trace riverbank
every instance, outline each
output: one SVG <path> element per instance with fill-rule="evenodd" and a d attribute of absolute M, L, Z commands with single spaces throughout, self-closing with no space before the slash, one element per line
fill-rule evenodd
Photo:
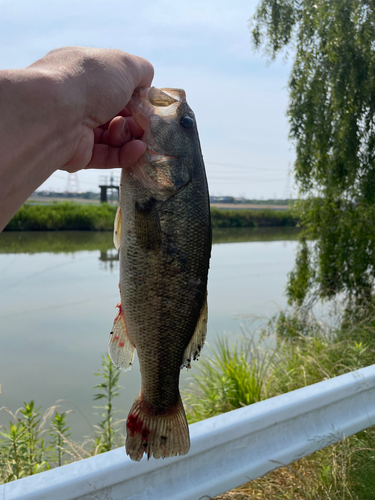
<path fill-rule="evenodd" d="M 112 231 L 116 211 L 116 207 L 108 204 L 90 205 L 72 202 L 56 202 L 48 205 L 30 204 L 23 205 L 3 231 L 54 231 L 65 230 Z M 293 215 L 290 209 L 281 211 L 268 209 L 260 210 L 226 210 L 211 207 L 212 224 L 213 228 L 244 228 L 267 227 L 295 227 L 299 220 Z"/>
<path fill-rule="evenodd" d="M 375 315 L 371 316 L 356 324 L 344 323 L 333 327 L 311 316 L 292 311 L 278 313 L 264 330 L 260 341 L 243 330 L 236 343 L 232 345 L 224 335 L 207 356 L 201 358 L 188 390 L 184 392 L 184 402 L 189 423 L 195 422 L 239 408 L 368 366 L 373 364 L 375 348 Z M 214 500 L 266 500 L 273 498 L 288 500 L 313 500 L 374 499 L 375 477 L 373 470 L 375 455 L 375 425 L 293 463 L 282 467 L 218 497 Z"/>
<path fill-rule="evenodd" d="M 297 312 L 288 313 L 282 312 L 271 321 L 263 332 L 263 341 L 255 343 L 254 338 L 243 333 L 235 345 L 222 338 L 208 356 L 200 360 L 188 390 L 183 391 L 183 399 L 189 423 L 208 418 L 319 382 L 373 364 L 375 344 L 375 317 L 370 317 L 355 326 L 346 324 L 336 328 L 330 327 L 311 317 L 302 316 Z M 94 386 L 95 391 L 108 391 L 101 397 L 106 405 L 109 392 L 114 399 L 110 414 L 96 413 L 98 419 L 102 419 L 94 432 L 83 442 L 75 442 L 70 437 L 70 414 L 56 406 L 49 408 L 42 414 L 37 402 L 30 401 L 14 414 L 9 413 L 11 419 L 7 427 L 3 426 L 0 438 L 0 484 L 91 456 L 123 445 L 125 437 L 124 419 L 115 419 L 117 397 L 120 393 L 119 374 L 106 355 L 102 362 L 102 369 L 94 374 L 103 378 L 104 383 Z M 375 455 L 375 427 L 373 426 L 300 460 L 272 472 L 237 489 L 219 496 L 215 500 L 237 500 L 280 498 L 287 500 L 314 500 L 372 499 L 375 486 L 373 467 Z M 264 339 L 271 338 L 275 340 L 265 346 Z"/>

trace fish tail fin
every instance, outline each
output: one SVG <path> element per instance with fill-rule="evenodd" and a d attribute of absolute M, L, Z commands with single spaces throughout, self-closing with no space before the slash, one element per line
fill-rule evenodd
<path fill-rule="evenodd" d="M 157 415 L 143 399 L 141 393 L 133 404 L 128 416 L 127 425 L 126 452 L 132 460 L 139 461 L 145 453 L 149 459 L 152 455 L 156 458 L 164 458 L 188 453 L 190 446 L 189 430 L 182 402 L 179 394 L 178 403 L 166 412 Z"/>

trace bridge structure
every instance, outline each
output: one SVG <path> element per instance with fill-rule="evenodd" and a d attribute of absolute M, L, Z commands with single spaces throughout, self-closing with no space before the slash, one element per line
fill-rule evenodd
<path fill-rule="evenodd" d="M 119 184 L 120 182 L 119 177 L 114 177 L 113 173 L 111 172 L 110 176 L 101 176 L 99 180 L 100 184 L 99 183 L 100 193 L 100 200 L 103 204 L 108 202 L 108 190 L 112 195 L 113 191 L 117 191 L 117 200 L 118 202 Z"/>

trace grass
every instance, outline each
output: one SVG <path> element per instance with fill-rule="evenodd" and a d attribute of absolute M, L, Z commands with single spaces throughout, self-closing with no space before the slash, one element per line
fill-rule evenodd
<path fill-rule="evenodd" d="M 241 407 L 373 364 L 375 353 L 375 314 L 352 326 L 345 322 L 341 328 L 330 327 L 299 311 L 290 313 L 280 313 L 262 331 L 258 340 L 244 332 L 233 345 L 222 338 L 211 352 L 207 348 L 183 397 L 189 423 L 197 421 Z M 102 381 L 94 387 L 98 390 L 93 400 L 103 400 L 104 404 L 98 408 L 100 421 L 96 427 L 96 434 L 79 444 L 70 440 L 68 412 L 59 412 L 57 405 L 42 413 L 31 400 L 14 414 L 7 410 L 11 418 L 9 426 L 0 430 L 0 482 L 6 482 L 96 454 L 123 445 L 124 437 L 118 429 L 123 420 L 115 421 L 114 401 L 119 391 L 117 371 L 113 367 L 108 358 L 104 356 L 101 369 L 97 374 Z M 374 426 L 289 465 L 279 464 L 279 468 L 258 479 L 217 497 L 216 500 L 274 499 L 297 500 L 375 500 L 375 428 Z"/>
<path fill-rule="evenodd" d="M 89 205 L 72 202 L 54 202 L 50 204 L 41 204 L 27 203 L 20 208 L 3 231 L 47 231 L 76 230 L 99 231 L 112 231 L 115 217 L 116 207 L 107 204 Z M 211 207 L 212 224 L 213 228 L 245 228 L 268 227 L 295 227 L 298 221 L 290 210 L 281 211 L 269 210 L 223 210 Z"/>
<path fill-rule="evenodd" d="M 120 373 L 112 364 L 108 355 L 102 357 L 102 367 L 96 374 L 102 381 L 93 388 L 100 391 L 93 396 L 94 401 L 99 400 L 104 400 L 104 405 L 93 408 L 101 410 L 97 414 L 101 419 L 97 426 L 95 435 L 87 438 L 81 443 L 76 443 L 70 439 L 70 430 L 67 417 L 70 412 L 58 412 L 59 404 L 52 406 L 43 413 L 35 405 L 34 401 L 27 402 L 14 413 L 4 407 L 0 409 L 8 414 L 10 419 L 8 427 L 0 426 L 0 484 L 12 481 L 95 455 L 123 445 L 125 437 L 119 431 L 119 426 L 125 420 L 114 420 L 115 411 L 112 400 L 118 396 L 120 387 L 118 383 Z"/>
<path fill-rule="evenodd" d="M 63 230 L 93 230 L 98 231 L 113 230 L 116 207 L 107 204 L 93 205 L 88 205 L 71 202 L 56 202 L 48 205 L 30 204 L 26 204 L 21 207 L 6 227 L 4 231 L 40 231 Z"/>
<path fill-rule="evenodd" d="M 368 318 L 354 327 L 345 326 L 339 329 L 330 328 L 313 318 L 294 311 L 290 314 L 280 313 L 261 333 L 261 338 L 257 343 L 244 332 L 235 345 L 230 345 L 225 339 L 221 339 L 211 353 L 200 360 L 197 374 L 193 375 L 191 383 L 184 396 L 190 423 L 284 393 L 373 364 L 375 353 L 375 323 L 373 318 Z M 274 499 L 304 499 L 335 500 L 351 499 L 366 500 L 375 499 L 375 426 L 289 465 L 285 465 L 261 478 L 220 496 L 215 500 Z"/>
<path fill-rule="evenodd" d="M 267 209 L 263 210 L 230 210 L 211 207 L 212 228 L 245 228 L 268 227 L 293 227 L 297 225 L 298 220 L 290 209 L 281 211 Z"/>

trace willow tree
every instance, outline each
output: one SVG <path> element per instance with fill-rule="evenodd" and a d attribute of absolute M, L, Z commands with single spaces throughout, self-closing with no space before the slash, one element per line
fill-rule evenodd
<path fill-rule="evenodd" d="M 294 60 L 289 82 L 289 103 L 287 112 L 290 123 L 290 137 L 296 146 L 295 178 L 300 192 L 299 209 L 302 215 L 303 229 L 295 267 L 290 275 L 287 291 L 291 303 L 302 305 L 310 303 L 315 298 L 332 298 L 339 293 L 344 294 L 350 304 L 365 305 L 372 299 L 375 272 L 375 0 L 261 0 L 252 22 L 252 37 L 255 47 L 273 59 L 281 52 L 290 53 Z"/>

